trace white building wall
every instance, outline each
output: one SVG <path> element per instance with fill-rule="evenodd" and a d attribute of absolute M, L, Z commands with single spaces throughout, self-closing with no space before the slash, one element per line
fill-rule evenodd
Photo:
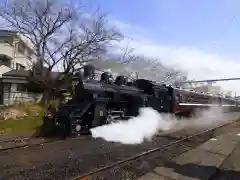
<path fill-rule="evenodd" d="M 0 68 L 0 77 L 2 77 L 2 73 L 3 74 L 7 72 L 11 71 L 11 68 L 4 65 L 1 65 Z"/>
<path fill-rule="evenodd" d="M 26 68 L 26 70 L 30 69 L 32 66 L 32 62 L 36 62 L 36 57 L 32 52 L 30 57 L 28 52 L 31 52 L 31 48 L 32 48 L 28 43 L 27 41 L 23 41 L 23 40 L 19 38 L 15 38 L 14 36 L 10 36 L 8 37 L 2 37 L 2 38 L 0 42 L 0 54 L 5 55 L 6 55 L 12 59 L 10 68 L 15 69 L 16 69 L 16 64 L 18 63 L 22 65 Z M 24 52 L 22 53 L 19 52 L 18 49 L 19 44 L 22 44 L 24 48 Z M 8 40 L 8 42 L 5 41 Z"/>
<path fill-rule="evenodd" d="M 12 58 L 14 58 L 14 47 L 7 43 L 4 43 L 0 42 L 0 54 L 4 54 Z"/>

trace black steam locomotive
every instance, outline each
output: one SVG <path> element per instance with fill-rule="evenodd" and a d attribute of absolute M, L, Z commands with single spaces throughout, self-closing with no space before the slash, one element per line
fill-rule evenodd
<path fill-rule="evenodd" d="M 85 66 L 84 70 L 84 74 L 79 77 L 78 83 L 75 88 L 75 93 L 72 99 L 67 102 L 60 105 L 59 109 L 55 114 L 51 116 L 56 125 L 60 128 L 62 133 L 66 136 L 73 135 L 78 135 L 82 133 L 88 133 L 91 128 L 119 120 L 125 120 L 138 115 L 138 111 L 140 107 L 151 107 L 161 113 L 173 113 L 177 115 L 188 115 L 200 108 L 208 108 L 212 106 L 218 106 L 220 105 L 232 111 L 239 111 L 239 102 L 232 99 L 229 99 L 196 92 L 183 90 L 164 85 L 160 85 L 148 80 L 140 79 L 129 81 L 123 76 L 119 76 L 113 81 L 111 74 L 106 72 L 102 73 L 100 80 L 95 80 L 92 78 L 94 75 L 94 70 L 92 66 Z"/>

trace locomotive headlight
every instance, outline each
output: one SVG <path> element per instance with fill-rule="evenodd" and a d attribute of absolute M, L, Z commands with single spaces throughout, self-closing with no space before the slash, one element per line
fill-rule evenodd
<path fill-rule="evenodd" d="M 81 130 L 81 126 L 79 125 L 76 126 L 76 131 L 80 131 Z"/>

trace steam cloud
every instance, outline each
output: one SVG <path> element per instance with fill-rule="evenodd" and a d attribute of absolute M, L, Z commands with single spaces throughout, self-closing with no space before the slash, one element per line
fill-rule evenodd
<path fill-rule="evenodd" d="M 222 109 L 218 108 L 213 108 L 206 111 L 198 112 L 197 118 L 187 118 L 177 119 L 174 115 L 168 114 L 160 114 L 155 110 L 151 108 L 147 107 L 148 108 L 141 108 L 139 111 L 139 115 L 130 119 L 126 121 L 121 121 L 101 126 L 91 129 L 92 137 L 97 138 L 102 138 L 107 141 L 114 142 L 119 142 L 123 144 L 139 144 L 147 140 L 151 140 L 153 136 L 160 133 L 164 134 L 169 133 L 180 130 L 186 128 L 202 128 L 210 126 L 216 124 L 216 122 L 220 122 L 224 121 Z"/>

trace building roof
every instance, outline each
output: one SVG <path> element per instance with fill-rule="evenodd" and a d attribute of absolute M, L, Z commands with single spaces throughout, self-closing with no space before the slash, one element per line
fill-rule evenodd
<path fill-rule="evenodd" d="M 16 31 L 6 30 L 0 30 L 0 37 L 9 36 L 15 35 L 18 33 Z"/>
<path fill-rule="evenodd" d="M 2 78 L 12 78 L 10 79 L 18 78 L 16 79 L 22 78 L 20 79 L 29 77 L 32 73 L 32 71 L 30 70 L 11 70 L 7 72 L 2 74 Z M 122 66 L 118 63 L 109 61 L 101 61 L 97 62 L 97 61 L 93 63 L 93 65 L 96 69 L 97 70 L 102 70 L 106 68 L 111 68 L 111 67 L 115 68 L 116 66 L 117 70 L 119 67 L 121 70 Z M 51 78 L 55 79 L 59 76 L 60 78 L 61 80 L 61 75 L 60 77 L 61 72 L 51 72 Z M 74 80 L 78 79 L 78 75 L 76 74 L 71 78 Z M 44 66 L 43 73 L 45 73 L 47 72 L 47 68 L 45 67 Z M 113 72 L 115 70 L 114 68 Z"/>
<path fill-rule="evenodd" d="M 29 76 L 29 75 L 31 71 L 25 70 L 13 70 L 9 71 L 3 74 L 2 76 L 4 77 L 8 76 L 17 77 L 25 77 Z"/>
<path fill-rule="evenodd" d="M 5 78 L 10 77 L 29 77 L 27 76 L 31 75 L 32 71 L 30 70 L 13 70 L 9 71 L 5 73 L 2 74 L 3 79 L 5 76 Z M 58 75 L 59 77 L 59 72 L 51 72 L 51 77 L 53 78 L 57 78 Z"/>

